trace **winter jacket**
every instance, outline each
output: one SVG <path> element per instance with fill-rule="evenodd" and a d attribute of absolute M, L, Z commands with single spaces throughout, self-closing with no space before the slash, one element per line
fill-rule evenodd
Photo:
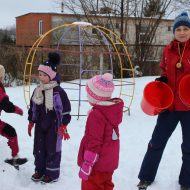
<path fill-rule="evenodd" d="M 0 135 L 2 135 L 6 137 L 6 138 L 10 140 L 9 141 L 8 143 L 11 148 L 14 151 L 12 152 L 16 152 L 15 155 L 18 153 L 18 148 L 16 147 L 15 149 L 15 144 L 10 142 L 12 138 L 17 136 L 16 132 L 14 128 L 8 124 L 0 120 Z M 13 113 L 15 112 L 15 108 L 16 108 L 14 104 L 10 101 L 9 102 L 9 98 L 5 91 L 3 84 L 0 81 L 0 114 L 2 110 L 3 110 L 8 113 Z"/>
<path fill-rule="evenodd" d="M 15 108 L 16 108 L 14 104 L 10 101 L 9 102 L 9 98 L 5 91 L 5 90 L 2 83 L 0 81 L 0 111 L 3 110 L 8 113 L 13 113 L 15 112 Z"/>
<path fill-rule="evenodd" d="M 122 122 L 123 108 L 124 104 L 122 100 L 114 98 L 110 100 L 94 106 L 88 116 L 86 123 L 85 133 L 80 145 L 78 156 L 78 164 L 81 168 L 83 161 L 84 151 L 88 150 L 98 154 L 99 158 L 95 164 L 93 168 L 95 171 L 106 172 L 113 172 L 118 167 L 119 159 L 119 150 L 120 146 L 119 137 L 119 130 L 118 125 Z M 114 133 L 117 138 L 114 138 Z M 104 104 L 107 102 L 107 105 Z"/>
<path fill-rule="evenodd" d="M 179 85 L 180 81 L 185 75 L 190 74 L 190 40 L 187 41 L 185 49 L 182 60 L 183 68 L 182 70 L 176 68 L 176 63 L 179 62 L 180 57 L 178 48 L 178 44 L 179 42 L 181 56 L 185 45 L 184 41 L 183 43 L 176 41 L 178 40 L 173 40 L 171 43 L 164 48 L 164 51 L 162 59 L 160 66 L 162 71 L 161 75 L 164 76 L 166 76 L 168 80 L 167 84 L 170 86 L 174 94 L 174 100 L 173 104 L 170 109 L 172 111 L 186 111 L 190 110 L 190 107 L 188 107 L 185 105 L 184 105 L 179 96 Z"/>
<path fill-rule="evenodd" d="M 46 130 L 50 127 L 52 126 L 56 127 L 56 128 L 60 126 L 61 124 L 66 125 L 70 122 L 71 118 L 70 111 L 71 111 L 71 107 L 70 102 L 65 91 L 59 86 L 57 86 L 53 88 L 53 101 L 54 109 L 51 111 L 47 111 L 46 113 L 45 102 L 44 103 L 40 105 L 36 105 L 32 100 L 32 98 L 31 97 L 30 108 L 28 112 L 29 116 L 28 115 L 28 120 L 33 122 L 34 123 L 35 123 L 45 131 Z"/>

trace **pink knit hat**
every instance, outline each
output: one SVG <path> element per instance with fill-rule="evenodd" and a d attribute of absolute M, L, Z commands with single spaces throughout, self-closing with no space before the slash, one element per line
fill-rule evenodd
<path fill-rule="evenodd" d="M 110 99 L 112 94 L 114 90 L 113 75 L 109 73 L 105 73 L 104 75 L 97 75 L 90 79 L 88 81 L 86 85 L 86 90 L 89 103 L 96 104 L 101 101 L 105 101 Z"/>
<path fill-rule="evenodd" d="M 39 65 L 38 70 L 38 71 L 42 71 L 43 72 L 49 76 L 51 80 L 55 78 L 56 74 L 56 72 L 52 70 L 53 69 L 49 66 L 45 65 Z"/>
<path fill-rule="evenodd" d="M 56 52 L 49 52 L 48 55 L 48 60 L 47 60 L 41 64 L 39 65 L 38 70 L 39 71 L 41 71 L 45 73 L 49 76 L 51 80 L 54 79 L 57 73 L 56 74 L 57 69 L 57 65 L 59 64 L 61 59 L 60 55 Z"/>

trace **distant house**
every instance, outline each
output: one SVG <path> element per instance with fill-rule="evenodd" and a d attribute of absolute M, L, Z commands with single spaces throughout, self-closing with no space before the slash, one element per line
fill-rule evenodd
<path fill-rule="evenodd" d="M 76 15 L 72 14 L 47 13 L 28 13 L 23 15 L 16 17 L 16 45 L 19 46 L 32 46 L 33 44 L 40 36 L 56 26 L 64 24 L 67 24 L 72 23 L 76 21 L 86 21 L 86 19 L 84 15 L 80 15 L 80 19 L 76 19 Z M 157 29 L 156 34 L 154 40 L 154 44 L 162 44 L 162 45 L 166 44 L 171 40 L 173 35 L 172 32 L 172 26 L 173 20 L 171 20 L 163 19 Z M 126 35 L 126 41 L 130 44 L 134 44 L 136 38 L 135 33 L 135 32 L 137 25 L 134 24 L 134 19 L 136 18 L 130 17 L 131 18 L 128 18 L 127 26 L 128 24 Z M 41 44 L 41 45 L 46 46 L 51 45 L 53 36 L 52 35 L 48 35 L 45 39 Z M 115 30 L 119 32 L 120 24 L 120 22 L 119 17 L 113 17 L 113 22 L 115 29 Z M 141 31 L 139 35 L 139 36 L 140 41 L 143 37 L 144 33 L 146 30 L 146 26 L 141 25 Z M 100 15 L 101 19 L 104 19 L 105 26 L 106 28 L 110 28 L 108 22 L 108 17 Z M 148 22 L 148 18 L 144 18 L 144 23 Z M 92 18 L 95 16 L 91 15 L 90 17 Z"/>
<path fill-rule="evenodd" d="M 55 13 L 30 13 L 26 14 L 16 17 L 16 45 L 19 46 L 30 46 L 43 34 L 53 28 L 55 23 L 58 21 L 61 23 L 62 19 L 66 17 L 65 21 L 67 21 L 68 18 L 73 17 L 73 21 L 75 19 L 74 15 L 67 15 Z M 47 36 L 47 38 L 45 39 L 41 45 L 49 45 L 51 42 L 51 36 Z"/>

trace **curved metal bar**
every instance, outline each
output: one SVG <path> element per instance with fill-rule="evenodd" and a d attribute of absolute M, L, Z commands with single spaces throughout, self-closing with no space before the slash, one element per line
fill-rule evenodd
<path fill-rule="evenodd" d="M 32 73 L 32 68 L 34 60 L 34 58 L 39 47 L 42 42 L 46 37 L 46 36 L 55 31 L 58 30 L 71 27 L 77 27 L 78 29 L 78 40 L 79 44 L 80 68 L 79 85 L 79 94 L 78 115 L 78 119 L 81 114 L 80 115 L 81 97 L 81 87 L 84 86 L 81 82 L 82 78 L 82 74 L 87 71 L 82 68 L 83 62 L 83 56 L 85 52 L 83 48 L 85 39 L 84 41 L 82 34 L 82 31 L 89 28 L 97 30 L 102 37 L 104 43 L 108 48 L 108 52 L 104 52 L 109 54 L 110 61 L 111 67 L 111 71 L 113 74 L 113 65 L 112 56 L 114 55 L 118 57 L 120 69 L 120 73 L 121 77 L 119 81 L 120 81 L 120 97 L 125 96 L 130 98 L 129 105 L 127 106 L 125 105 L 126 110 L 124 111 L 129 111 L 130 114 L 130 106 L 131 106 L 134 95 L 135 86 L 134 71 L 130 57 L 127 48 L 117 34 L 110 30 L 104 27 L 100 26 L 87 25 L 73 24 L 63 24 L 65 25 L 58 26 L 50 30 L 38 38 L 30 50 L 25 64 L 23 82 L 24 96 L 27 107 L 29 106 L 30 94 L 30 89 Z M 131 74 L 132 82 L 128 82 L 123 79 L 123 73 L 124 71 L 131 72 Z M 133 86 L 132 90 L 132 94 L 127 93 L 123 93 L 123 87 L 127 85 L 131 85 Z M 64 38 L 64 31 L 61 37 L 58 42 L 57 49 L 58 52 L 59 50 L 60 45 Z M 128 61 L 129 67 L 123 62 L 121 56 L 126 56 Z M 122 52 L 119 51 L 118 46 L 119 45 L 121 49 L 122 47 Z M 97 70 L 88 70 L 88 72 L 94 72 Z M 113 48 L 115 52 L 112 52 L 112 48 Z M 119 85 L 115 85 L 115 86 L 119 86 Z M 112 40 L 115 39 L 115 41 Z"/>

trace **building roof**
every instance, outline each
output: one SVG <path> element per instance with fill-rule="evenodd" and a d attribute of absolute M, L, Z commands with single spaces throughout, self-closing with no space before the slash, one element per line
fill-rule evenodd
<path fill-rule="evenodd" d="M 57 16 L 55 15 L 60 16 L 72 17 L 77 15 L 73 14 L 62 13 L 48 12 L 29 12 L 31 13 L 27 13 L 16 17 L 17 18 L 25 16 L 32 14 L 39 14 L 48 15 Z M 105 18 L 107 17 L 111 17 L 110 16 L 110 15 L 103 14 L 99 14 L 93 15 L 94 14 L 88 16 L 91 17 L 96 17 L 94 16 L 98 17 L 97 16 Z M 174 21 L 174 19 L 168 18 L 162 18 L 162 21 L 170 21 L 168 22 Z M 143 19 L 145 20 L 154 19 L 156 20 L 158 18 L 154 17 L 144 17 Z M 133 16 L 129 16 L 128 18 L 133 19 L 137 19 Z M 77 16 L 84 17 L 86 16 L 81 14 L 82 15 L 77 14 L 79 15 Z M 120 18 L 118 16 L 112 15 L 111 16 L 112 16 L 116 18 Z"/>
<path fill-rule="evenodd" d="M 17 18 L 25 16 L 32 14 L 46 14 L 49 15 L 47 14 L 56 15 L 60 15 L 64 16 L 62 15 L 67 16 L 72 16 L 75 14 L 65 14 L 61 13 L 49 12 L 29 12 L 31 13 L 27 13 L 16 17 L 14 18 Z"/>

